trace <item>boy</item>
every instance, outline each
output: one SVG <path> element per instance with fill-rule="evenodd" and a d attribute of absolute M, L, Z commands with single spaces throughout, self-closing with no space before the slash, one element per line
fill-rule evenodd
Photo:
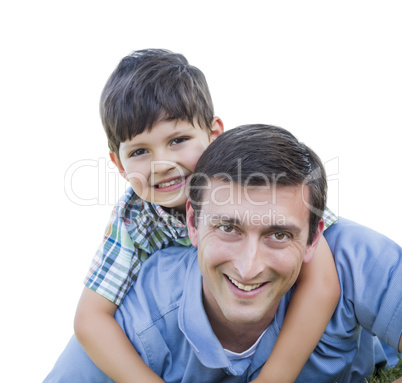
<path fill-rule="evenodd" d="M 122 60 L 107 82 L 102 94 L 100 108 L 102 120 L 109 142 L 110 156 L 124 178 L 129 181 L 131 186 L 115 207 L 103 241 L 93 261 L 85 282 L 85 287 L 77 309 L 75 321 L 75 331 L 77 338 L 96 365 L 117 382 L 161 382 L 162 380 L 145 365 L 114 318 L 114 314 L 138 274 L 141 263 L 156 251 L 169 246 L 190 246 L 185 223 L 186 186 L 198 160 L 204 150 L 223 130 L 223 123 L 218 117 L 214 117 L 213 106 L 205 78 L 200 70 L 190 65 L 183 56 L 164 50 L 145 50 L 135 52 Z M 325 240 L 321 239 L 314 262 L 303 268 L 284 326 L 273 352 L 256 381 L 273 382 L 290 382 L 294 381 L 322 334 L 336 306 L 339 296 L 339 285 L 332 257 Z M 328 220 L 325 224 L 330 225 L 334 220 Z"/>

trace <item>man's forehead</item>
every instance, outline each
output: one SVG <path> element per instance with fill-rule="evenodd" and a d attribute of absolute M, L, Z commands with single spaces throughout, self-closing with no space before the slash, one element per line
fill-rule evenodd
<path fill-rule="evenodd" d="M 227 182 L 215 179 L 211 179 L 210 186 L 204 190 L 202 204 L 200 210 L 200 218 L 204 219 L 205 223 L 224 222 L 240 225 L 287 226 L 298 226 L 308 222 L 309 211 L 303 200 L 306 196 L 301 191 L 301 186 L 277 186 L 275 187 L 267 185 L 259 186 L 245 186 L 232 182 Z"/>
<path fill-rule="evenodd" d="M 233 209 L 229 211 L 224 212 L 216 211 L 201 211 L 200 217 L 213 223 L 217 223 L 222 222 L 229 223 L 242 226 L 250 224 L 254 225 L 258 224 L 269 225 L 284 225 L 289 223 L 289 221 L 285 216 L 278 214 L 274 209 L 268 209 L 265 211 L 253 212 L 248 209 L 246 210 Z"/>
<path fill-rule="evenodd" d="M 242 185 L 235 182 L 229 178 L 223 180 L 216 178 L 211 178 L 205 185 L 199 186 L 202 190 L 202 197 L 200 203 L 201 206 L 215 205 L 220 206 L 230 205 L 232 206 L 250 204 L 256 206 L 262 206 L 275 205 L 284 201 L 290 192 L 293 198 L 300 199 L 307 202 L 309 198 L 309 188 L 302 185 L 279 185 L 274 182 L 267 182 L 260 185 L 254 185 L 246 183 Z"/>
<path fill-rule="evenodd" d="M 210 178 L 206 184 L 200 187 L 203 189 L 203 203 L 208 204 L 211 202 L 219 204 L 220 203 L 241 204 L 245 202 L 263 203 L 264 202 L 269 203 L 271 198 L 278 186 L 268 182 L 261 185 L 254 185 L 247 183 L 243 185 L 236 183 L 231 177 L 227 176 L 224 180 L 217 178 Z M 252 194 L 258 199 L 254 200 L 251 195 Z"/>

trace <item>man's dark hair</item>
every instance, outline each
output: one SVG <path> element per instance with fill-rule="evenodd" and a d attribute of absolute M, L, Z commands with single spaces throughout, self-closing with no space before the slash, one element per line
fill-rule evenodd
<path fill-rule="evenodd" d="M 189 197 L 197 219 L 202 204 L 203 192 L 208 179 L 216 178 L 225 182 L 233 182 L 245 186 L 260 186 L 267 185 L 288 186 L 307 185 L 310 191 L 310 200 L 306 202 L 310 211 L 309 233 L 308 244 L 312 243 L 326 203 L 327 184 L 325 170 L 318 156 L 308 147 L 296 139 L 291 133 L 286 130 L 275 126 L 257 124 L 255 125 L 245 125 L 226 131 L 213 142 L 200 157 L 191 179 Z"/>
<path fill-rule="evenodd" d="M 203 128 L 209 131 L 214 115 L 213 105 L 208 86 L 204 74 L 197 68 L 189 64 L 187 60 L 183 55 L 160 49 L 147 49 L 135 51 L 130 55 L 123 58 L 109 78 L 103 90 L 100 101 L 100 112 L 103 125 L 107 135 L 110 149 L 118 154 L 120 143 L 125 141 L 147 130 L 151 130 L 154 124 L 160 120 L 179 119 L 192 123 L 197 122 Z"/>

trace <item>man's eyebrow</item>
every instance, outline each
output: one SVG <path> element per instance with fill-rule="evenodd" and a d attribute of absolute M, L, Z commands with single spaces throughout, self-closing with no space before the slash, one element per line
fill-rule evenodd
<path fill-rule="evenodd" d="M 253 218 L 248 217 L 248 218 L 241 219 L 238 217 L 233 217 L 224 214 L 220 215 L 217 214 L 210 217 L 210 221 L 216 223 L 221 223 L 228 224 L 236 226 L 241 226 L 245 224 L 249 225 L 253 225 Z M 292 224 L 275 224 L 271 225 L 265 225 L 264 232 L 289 232 L 295 235 L 299 235 L 302 231 L 300 227 L 296 225 Z M 254 224 L 259 225 L 256 223 L 256 219 L 254 219 Z M 251 222 L 243 222 L 248 219 Z M 263 217 L 262 220 L 263 222 Z"/>
<path fill-rule="evenodd" d="M 238 217 L 233 217 L 225 213 L 221 214 L 212 213 L 212 214 L 205 215 L 201 215 L 200 214 L 199 219 L 204 221 L 206 223 L 210 222 L 209 223 L 213 225 L 215 225 L 219 224 L 226 225 L 239 226 L 240 228 L 244 224 L 243 220 Z"/>
<path fill-rule="evenodd" d="M 238 218 L 227 216 L 229 215 L 224 214 L 220 215 L 216 214 L 212 214 L 209 220 L 215 222 L 219 222 L 228 224 L 237 225 L 241 224 L 241 220 L 238 219 Z"/>
<path fill-rule="evenodd" d="M 284 225 L 277 224 L 269 227 L 268 231 L 273 232 L 271 231 L 280 232 L 290 232 L 294 234 L 295 235 L 299 235 L 301 232 L 301 228 L 298 226 L 290 224 L 288 225 L 284 224 Z"/>

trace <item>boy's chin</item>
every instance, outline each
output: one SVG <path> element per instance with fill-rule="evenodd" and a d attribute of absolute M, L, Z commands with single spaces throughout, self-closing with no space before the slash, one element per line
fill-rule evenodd
<path fill-rule="evenodd" d="M 170 206 L 164 206 L 161 204 L 160 203 L 161 206 L 165 211 L 179 219 L 185 218 L 186 214 L 186 203 L 183 203 L 185 204 Z"/>

